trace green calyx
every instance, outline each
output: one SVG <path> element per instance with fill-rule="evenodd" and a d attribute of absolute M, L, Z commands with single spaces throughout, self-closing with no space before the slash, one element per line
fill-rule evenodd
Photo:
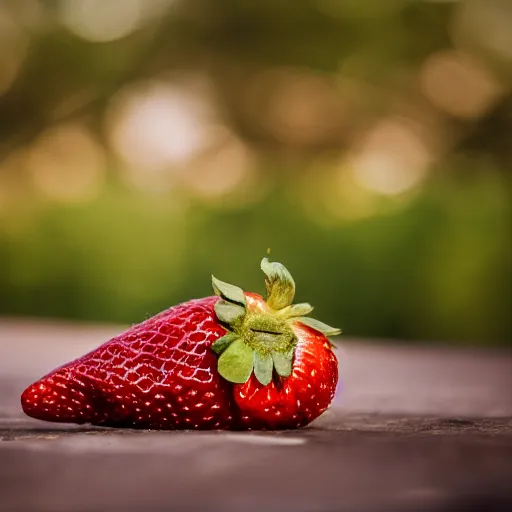
<path fill-rule="evenodd" d="M 313 309 L 308 303 L 292 304 L 295 294 L 295 284 L 291 275 L 283 265 L 264 258 L 260 266 L 266 276 L 267 300 L 265 307 L 250 306 L 241 288 L 221 281 L 212 276 L 212 286 L 219 299 L 214 307 L 217 318 L 229 332 L 212 344 L 212 349 L 218 356 L 218 373 L 227 380 L 234 383 L 245 383 L 253 372 L 258 381 L 265 386 L 272 381 L 274 373 L 283 378 L 291 376 L 297 339 L 291 326 L 295 322 L 301 323 L 327 336 L 334 336 L 342 332 L 307 316 Z"/>

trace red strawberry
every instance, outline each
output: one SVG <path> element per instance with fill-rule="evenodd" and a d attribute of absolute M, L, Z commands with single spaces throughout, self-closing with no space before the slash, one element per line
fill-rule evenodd
<path fill-rule="evenodd" d="M 326 336 L 341 332 L 306 316 L 313 310 L 309 304 L 292 305 L 295 289 L 294 281 L 285 266 L 263 259 L 262 268 L 266 275 L 268 299 L 212 278 L 213 288 L 218 296 L 195 300 L 173 307 L 133 327 L 86 355 L 53 371 L 26 389 L 21 398 L 23 410 L 28 416 L 49 421 L 84 423 L 116 427 L 167 429 L 263 429 L 296 428 L 307 424 L 327 409 L 333 399 L 338 377 L 337 361 Z"/>

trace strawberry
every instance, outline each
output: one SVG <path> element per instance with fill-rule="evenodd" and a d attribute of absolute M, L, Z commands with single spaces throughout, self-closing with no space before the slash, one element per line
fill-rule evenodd
<path fill-rule="evenodd" d="M 327 336 L 336 335 L 339 331 L 307 316 L 313 309 L 308 303 L 292 304 L 295 293 L 295 283 L 286 268 L 279 263 L 271 263 L 265 258 L 260 266 L 266 275 L 267 299 L 211 277 L 215 296 L 190 301 L 166 310 L 113 338 L 91 352 L 51 372 L 27 388 L 22 394 L 21 401 L 24 412 L 31 417 L 49 421 L 83 423 L 115 427 L 163 429 L 271 429 L 295 428 L 306 425 L 326 410 L 334 397 L 338 376 L 337 361 Z"/>

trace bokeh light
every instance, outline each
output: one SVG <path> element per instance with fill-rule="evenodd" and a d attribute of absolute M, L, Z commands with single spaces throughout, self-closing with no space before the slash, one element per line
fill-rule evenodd
<path fill-rule="evenodd" d="M 426 60 L 420 71 L 420 79 L 422 90 L 433 104 L 451 115 L 465 119 L 470 119 L 481 116 L 491 108 L 500 97 L 502 90 L 500 83 L 484 66 L 471 56 L 463 53 L 451 50 L 436 52 Z"/>
<path fill-rule="evenodd" d="M 66 202 L 80 202 L 93 200 L 100 192 L 103 183 L 105 168 L 105 157 L 102 149 L 90 132 L 83 126 L 79 124 L 68 124 L 50 128 L 43 133 L 34 143 L 28 152 L 27 159 L 27 167 L 39 192 L 49 199 Z"/>
<path fill-rule="evenodd" d="M 468 0 L 459 3 L 458 9 L 454 18 L 452 28 L 453 38 L 458 45 L 465 48 L 472 48 L 478 51 L 488 52 L 502 61 L 510 63 L 512 59 L 512 32 L 510 28 L 512 21 L 512 3 L 507 0 Z"/>
<path fill-rule="evenodd" d="M 140 0 L 110 0 L 106 2 L 99 0 L 62 0 L 60 4 L 60 18 L 64 26 L 76 35 L 88 41 L 102 43 L 114 41 L 128 36 L 155 18 L 163 14 L 177 0 L 154 0 L 147 2 Z"/>
<path fill-rule="evenodd" d="M 429 149 L 419 135 L 410 122 L 402 119 L 387 119 L 381 121 L 371 128 L 358 144 L 350 163 L 356 180 L 363 186 L 372 191 L 385 195 L 393 195 L 402 193 L 419 184 L 426 174 L 430 158 Z"/>
<path fill-rule="evenodd" d="M 270 71 L 259 76 L 252 88 L 261 88 L 268 91 L 269 97 L 264 113 L 263 124 L 267 131 L 282 143 L 299 146 L 321 144 L 327 141 L 337 140 L 344 121 L 344 114 L 342 98 L 338 95 L 332 78 L 297 70 L 279 69 Z"/>
<path fill-rule="evenodd" d="M 251 170 L 251 159 L 248 149 L 240 139 L 221 126 L 215 128 L 211 127 L 209 147 L 198 157 L 191 162 L 189 171 L 183 174 L 183 180 L 193 194 L 207 200 L 221 198 L 241 191 L 244 183 L 248 184 L 252 182 L 250 178 Z M 232 198 L 230 203 L 244 203 L 244 194 L 239 198 Z"/>
<path fill-rule="evenodd" d="M 16 21 L 5 8 L 0 7 L 0 96 L 7 91 L 15 80 L 22 65 L 25 57 L 28 46 L 28 38 L 23 28 Z"/>
<path fill-rule="evenodd" d="M 137 29 L 142 20 L 143 2 L 139 0 L 111 0 L 107 2 L 100 0 L 66 0 L 61 3 L 61 16 L 64 24 L 77 35 L 93 42 L 109 42 L 127 36 Z"/>
<path fill-rule="evenodd" d="M 176 166 L 184 164 L 200 151 L 206 143 L 207 131 L 207 124 L 211 115 L 208 104 L 204 98 L 194 95 L 190 90 L 169 84 L 155 81 L 144 84 L 140 84 L 122 91 L 113 99 L 107 119 L 109 135 L 113 147 L 119 155 L 129 166 L 150 172 L 158 172 Z"/>

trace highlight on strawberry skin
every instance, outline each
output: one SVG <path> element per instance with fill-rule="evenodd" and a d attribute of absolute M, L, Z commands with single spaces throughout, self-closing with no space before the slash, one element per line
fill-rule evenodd
<path fill-rule="evenodd" d="M 22 408 L 27 415 L 41 420 L 117 427 L 157 429 L 290 429 L 305 426 L 325 411 L 333 401 L 338 379 L 338 363 L 328 338 L 342 332 L 308 316 L 314 308 L 308 303 L 293 304 L 295 293 L 295 283 L 289 271 L 281 264 L 264 258 L 260 264 L 265 276 L 267 298 L 222 281 L 212 276 L 213 296 L 193 300 L 170 308 L 129 329 L 85 355 L 52 371 L 27 388 L 21 396 Z"/>

